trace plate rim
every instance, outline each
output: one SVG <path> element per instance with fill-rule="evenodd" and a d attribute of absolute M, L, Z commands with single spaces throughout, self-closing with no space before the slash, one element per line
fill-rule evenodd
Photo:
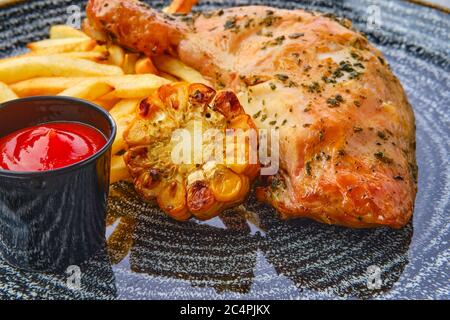
<path fill-rule="evenodd" d="M 438 4 L 432 3 L 426 0 L 403 0 L 403 1 L 422 6 L 430 8 L 441 11 L 445 13 L 450 14 L 450 7 L 446 7 Z M 0 0 L 0 8 L 7 6 L 12 6 L 22 2 L 28 1 L 26 0 Z"/>

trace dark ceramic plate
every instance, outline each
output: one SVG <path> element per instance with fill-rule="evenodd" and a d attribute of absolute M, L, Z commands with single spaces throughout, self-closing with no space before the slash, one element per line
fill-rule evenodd
<path fill-rule="evenodd" d="M 199 10 L 252 3 L 288 8 L 305 8 L 322 11 L 350 18 L 358 29 L 367 33 L 370 39 L 384 52 L 394 71 L 404 85 L 417 118 L 417 154 L 420 171 L 419 188 L 413 222 L 401 230 L 380 229 L 354 230 L 302 220 L 285 222 L 278 220 L 271 209 L 259 204 L 252 198 L 245 204 L 247 214 L 231 212 L 206 223 L 194 221 L 179 223 L 172 221 L 155 209 L 139 201 L 129 185 L 119 184 L 112 188 L 109 219 L 120 217 L 108 230 L 108 236 L 115 230 L 110 242 L 111 263 L 103 251 L 82 266 L 81 291 L 66 288 L 67 275 L 25 273 L 12 268 L 0 261 L 0 298 L 95 298 L 146 299 L 235 299 L 392 298 L 450 298 L 449 242 L 450 238 L 450 116 L 450 19 L 447 13 L 404 1 L 344 0 L 284 1 L 215 1 L 202 1 Z M 49 25 L 66 22 L 69 13 L 76 12 L 76 4 L 84 11 L 84 1 L 50 0 L 14 4 L 0 9 L 0 57 L 20 53 L 28 42 L 47 37 Z M 154 7 L 162 8 L 164 1 L 150 1 Z"/>

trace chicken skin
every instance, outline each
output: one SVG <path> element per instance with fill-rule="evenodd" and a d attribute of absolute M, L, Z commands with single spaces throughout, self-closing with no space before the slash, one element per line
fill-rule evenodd
<path fill-rule="evenodd" d="M 414 114 L 401 85 L 378 50 L 373 47 L 364 36 L 352 29 L 349 21 L 302 10 L 287 10 L 258 6 L 240 7 L 189 15 L 169 15 L 160 13 L 137 1 L 127 0 L 91 0 L 88 5 L 86 31 L 101 40 L 112 41 L 132 50 L 151 56 L 163 54 L 173 55 L 205 76 L 216 87 L 234 90 L 247 113 L 251 115 L 259 129 L 276 130 L 279 134 L 279 169 L 277 173 L 265 178 L 265 186 L 257 189 L 257 198 L 274 206 L 283 218 L 308 217 L 324 223 L 356 227 L 389 226 L 395 228 L 403 227 L 411 218 L 417 189 L 417 167 L 415 157 L 415 125 Z"/>

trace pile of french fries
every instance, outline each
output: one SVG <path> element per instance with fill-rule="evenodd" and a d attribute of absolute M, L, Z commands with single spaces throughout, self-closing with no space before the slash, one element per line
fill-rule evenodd
<path fill-rule="evenodd" d="M 162 85 L 175 81 L 199 82 L 209 84 L 198 72 L 172 57 L 162 56 L 151 58 L 128 52 L 119 46 L 115 45 L 101 45 L 81 31 L 66 25 L 56 25 L 50 28 L 50 39 L 31 43 L 27 46 L 30 51 L 22 55 L 0 60 L 0 103 L 18 98 L 43 95 L 68 96 L 88 100 L 108 110 L 116 122 L 118 127 L 117 137 L 112 147 L 111 183 L 130 178 L 121 154 L 126 146 L 122 135 L 132 119 L 140 101 Z"/>

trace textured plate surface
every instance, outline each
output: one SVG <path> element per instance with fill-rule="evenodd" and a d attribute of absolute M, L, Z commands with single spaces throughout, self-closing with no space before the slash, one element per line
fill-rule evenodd
<path fill-rule="evenodd" d="M 139 201 L 128 184 L 117 184 L 112 189 L 109 219 L 124 217 L 108 228 L 108 234 L 121 241 L 111 241 L 112 263 L 103 251 L 82 266 L 81 291 L 67 288 L 67 275 L 25 273 L 12 268 L 0 260 L 0 298 L 43 298 L 198 299 L 249 298 L 253 299 L 406 298 L 450 298 L 450 242 L 450 116 L 450 19 L 447 13 L 403 1 L 359 0 L 273 1 L 202 1 L 197 10 L 248 4 L 269 4 L 275 7 L 312 9 L 347 17 L 381 49 L 405 88 L 416 115 L 417 127 L 417 154 L 419 169 L 419 188 L 413 222 L 401 230 L 380 229 L 368 230 L 353 230 L 302 220 L 283 222 L 278 220 L 272 210 L 250 198 L 243 213 L 230 212 L 206 223 L 193 222 L 181 223 L 172 221 L 153 208 Z M 76 21 L 77 6 L 82 14 L 85 1 L 51 0 L 20 3 L 0 9 L 0 57 L 8 56 L 23 51 L 26 43 L 47 37 L 48 29 L 52 24 L 65 23 L 70 15 Z M 149 1 L 153 7 L 162 8 L 165 1 Z M 127 243 L 129 247 L 119 247 L 119 243 Z"/>

